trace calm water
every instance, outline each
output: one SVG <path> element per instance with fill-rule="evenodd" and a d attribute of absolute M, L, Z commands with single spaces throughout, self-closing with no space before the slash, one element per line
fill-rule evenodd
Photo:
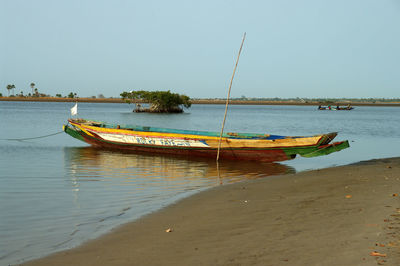
<path fill-rule="evenodd" d="M 273 175 L 346 164 L 368 159 L 400 156 L 400 107 L 358 107 L 352 111 L 317 111 L 315 107 L 305 106 L 231 106 L 227 118 L 226 131 L 253 132 L 286 135 L 310 135 L 335 131 L 339 132 L 337 140 L 349 139 L 351 148 L 327 156 L 314 158 L 300 158 L 280 164 L 266 164 L 246 162 L 221 162 L 218 172 L 214 160 L 189 160 L 177 157 L 112 152 L 92 148 L 62 133 L 48 138 L 23 141 L 11 141 L 3 139 L 41 136 L 61 131 L 62 124 L 68 119 L 72 103 L 42 103 L 0 102 L 0 265 L 14 264 L 78 245 L 87 240 L 98 236 L 123 223 L 130 221 L 203 189 L 247 179 L 264 178 Z M 133 106 L 126 104 L 100 104 L 80 103 L 78 109 L 80 117 L 120 123 L 175 128 L 219 131 L 225 108 L 221 105 L 194 105 L 187 113 L 167 115 L 131 113 Z"/>

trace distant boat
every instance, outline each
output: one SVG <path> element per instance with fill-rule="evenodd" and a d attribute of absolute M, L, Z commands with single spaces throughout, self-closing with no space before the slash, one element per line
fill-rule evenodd
<path fill-rule="evenodd" d="M 67 125 L 64 125 L 64 131 L 68 134 L 75 138 L 88 143 L 94 146 L 122 150 L 128 150 L 142 152 L 166 154 L 175 154 L 187 156 L 210 157 L 216 158 L 220 133 L 214 132 L 159 128 L 140 126 L 122 126 L 103 122 L 80 119 L 69 119 Z M 294 137 L 263 134 L 241 133 L 224 133 L 221 142 L 220 159 L 243 160 L 251 160 L 267 162 L 283 161 L 293 159 L 299 154 L 304 157 L 312 157 L 326 155 L 349 147 L 348 141 L 329 143 L 335 138 L 338 133 L 331 133 L 312 136 L 298 136 Z"/>
<path fill-rule="evenodd" d="M 318 110 L 353 110 L 354 108 L 355 107 L 348 106 L 342 107 L 338 106 L 334 107 L 330 106 L 318 106 Z"/>

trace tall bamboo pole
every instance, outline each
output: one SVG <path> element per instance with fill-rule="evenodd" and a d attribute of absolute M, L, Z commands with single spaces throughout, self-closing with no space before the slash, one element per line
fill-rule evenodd
<path fill-rule="evenodd" d="M 233 81 L 237 67 L 244 42 L 245 41 L 246 33 L 244 33 L 240 48 L 238 54 L 233 72 L 230 83 L 227 97 L 226 102 L 225 112 L 221 130 L 218 144 L 218 148 L 216 160 L 218 163 L 220 151 L 221 145 L 222 136 L 223 134 L 226 117 L 229 103 L 231 89 Z"/>

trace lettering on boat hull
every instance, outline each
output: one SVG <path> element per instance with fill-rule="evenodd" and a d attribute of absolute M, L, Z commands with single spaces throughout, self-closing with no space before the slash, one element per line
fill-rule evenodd
<path fill-rule="evenodd" d="M 206 143 L 200 140 L 186 139 L 159 138 L 155 137 L 135 136 L 130 135 L 112 134 L 102 133 L 96 132 L 96 135 L 100 136 L 103 139 L 107 141 L 117 142 L 127 144 L 136 144 L 151 145 L 158 146 L 181 147 L 190 147 L 203 148 L 210 147 Z"/>

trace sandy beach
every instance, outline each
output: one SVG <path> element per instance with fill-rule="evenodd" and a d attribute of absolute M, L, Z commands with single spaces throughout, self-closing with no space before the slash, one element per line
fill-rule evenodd
<path fill-rule="evenodd" d="M 182 200 L 173 205 L 118 228 L 106 235 L 74 249 L 60 252 L 41 259 L 29 262 L 23 265 L 400 265 L 400 158 L 392 158 L 369 161 L 351 165 L 271 177 L 222 186 L 211 189 Z"/>

